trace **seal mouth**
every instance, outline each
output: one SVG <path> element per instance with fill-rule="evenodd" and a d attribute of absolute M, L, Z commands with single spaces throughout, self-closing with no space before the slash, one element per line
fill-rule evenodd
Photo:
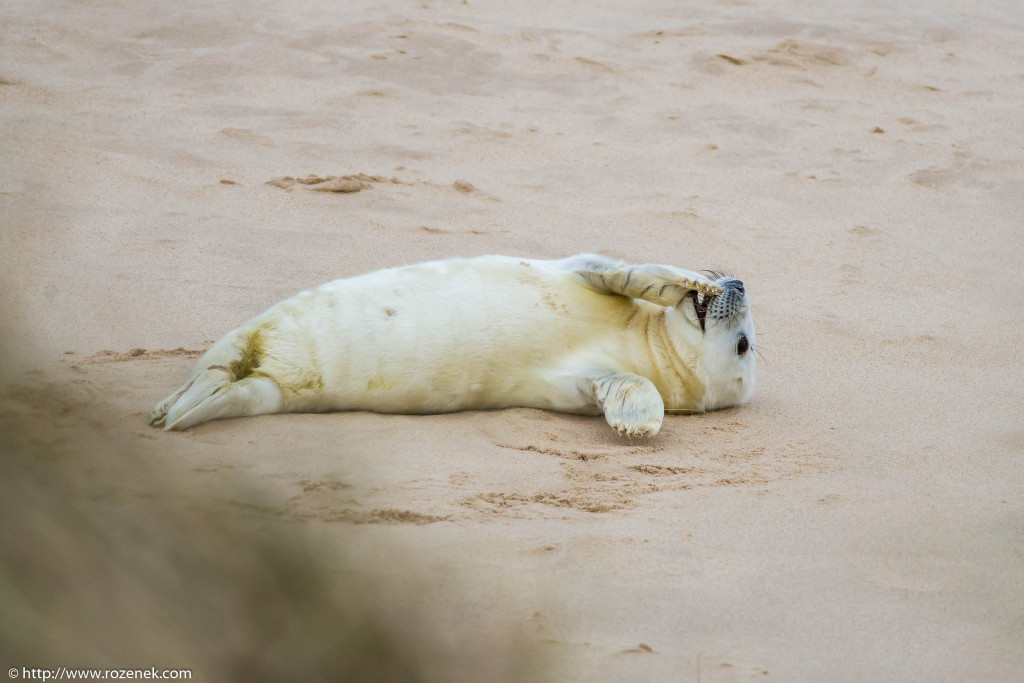
<path fill-rule="evenodd" d="M 712 297 L 708 296 L 701 292 L 695 292 L 694 303 L 695 311 L 702 331 L 705 331 L 706 318 L 708 310 Z"/>

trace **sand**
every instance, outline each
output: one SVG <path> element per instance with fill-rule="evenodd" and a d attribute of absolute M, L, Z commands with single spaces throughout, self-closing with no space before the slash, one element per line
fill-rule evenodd
<path fill-rule="evenodd" d="M 142 461 L 168 474 L 181 498 L 202 500 L 225 520 L 309 535 L 325 567 L 340 553 L 399 592 L 426 583 L 425 604 L 443 603 L 454 651 L 480 650 L 514 632 L 544 656 L 553 681 L 1019 680 L 1024 670 L 1024 375 L 1021 370 L 1024 238 L 1024 16 L 1012 2 L 977 10 L 957 2 L 861 3 L 463 2 L 192 2 L 152 6 L 109 0 L 102 2 L 6 2 L 0 9 L 0 207 L 4 440 L 33 470 L 73 482 L 75 495 L 143 512 L 167 502 L 160 481 L 131 476 Z M 180 434 L 147 427 L 145 413 L 184 379 L 193 360 L 212 340 L 287 295 L 338 277 L 427 259 L 494 253 L 551 259 L 583 251 L 736 274 L 751 293 L 761 353 L 757 396 L 745 407 L 697 416 L 669 416 L 656 439 L 632 442 L 618 438 L 602 420 L 523 409 L 420 417 L 350 414 L 273 416 L 210 423 Z"/>

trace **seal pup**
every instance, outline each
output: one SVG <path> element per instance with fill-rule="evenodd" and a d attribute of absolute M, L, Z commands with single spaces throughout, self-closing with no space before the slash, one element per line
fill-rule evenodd
<path fill-rule="evenodd" d="M 438 261 L 378 271 L 334 281 L 282 301 L 217 341 L 199 360 L 189 381 L 153 409 L 149 424 L 179 431 L 208 420 L 273 413 L 351 410 L 419 414 L 513 407 L 531 407 L 578 414 L 603 414 L 612 427 L 628 437 L 653 436 L 660 429 L 665 411 L 698 412 L 744 404 L 752 395 L 755 382 L 755 334 L 747 293 L 740 279 L 708 276 L 666 265 L 630 265 L 600 255 L 584 254 L 552 261 L 493 256 Z"/>

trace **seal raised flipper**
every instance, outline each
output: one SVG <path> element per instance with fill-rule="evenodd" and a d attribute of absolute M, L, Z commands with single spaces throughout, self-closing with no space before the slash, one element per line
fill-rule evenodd
<path fill-rule="evenodd" d="M 722 293 L 722 287 L 705 276 L 695 272 L 665 265 L 654 264 L 632 265 L 596 254 L 582 254 L 558 261 L 561 267 L 580 276 L 589 287 L 601 293 L 620 295 L 648 301 L 662 306 L 671 307 L 678 305 L 689 292 L 696 291 L 708 296 L 716 296 Z"/>

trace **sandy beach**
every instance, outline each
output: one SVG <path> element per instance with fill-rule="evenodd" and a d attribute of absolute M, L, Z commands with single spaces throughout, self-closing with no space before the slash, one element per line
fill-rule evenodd
<path fill-rule="evenodd" d="M 113 582 L 110 565 L 160 542 L 168 557 L 191 555 L 191 531 L 110 534 L 108 559 L 76 565 L 92 542 L 52 509 L 56 497 L 127 520 L 180 509 L 238 538 L 271 534 L 302 545 L 327 592 L 370 582 L 382 597 L 366 609 L 386 624 L 422 619 L 418 638 L 446 664 L 422 680 L 685 681 L 1017 681 L 1024 675 L 1024 285 L 1024 11 L 1009 2 L 969 11 L 959 2 L 855 3 L 526 2 L 310 2 L 290 9 L 271 2 L 198 0 L 164 6 L 108 1 L 3 3 L 0 46 L 0 442 L 7 462 L 39 484 L 38 496 L 6 477 L 0 609 L 23 635 L 2 648 L 6 666 L 118 666 L 118 657 L 169 658 L 201 680 L 257 680 L 259 672 L 218 669 L 198 632 L 142 613 L 202 579 L 167 566 Z M 178 434 L 148 427 L 145 414 L 180 383 L 212 341 L 284 297 L 335 278 L 431 259 L 489 254 L 556 259 L 581 252 L 728 272 L 743 279 L 751 296 L 761 352 L 756 396 L 742 408 L 667 419 L 653 440 L 620 440 L 602 419 L 523 409 L 419 417 L 371 414 L 281 415 L 212 422 Z M 240 658 L 277 641 L 239 638 L 230 651 Z M 343 178 L 332 193 L 298 181 L 311 176 Z M 224 625 L 247 617 L 204 597 Z M 130 583 L 135 609 L 111 598 Z M 298 630 L 316 624 L 288 605 Z M 221 566 L 211 540 L 203 567 Z M 246 572 L 241 542 L 229 563 Z"/>

